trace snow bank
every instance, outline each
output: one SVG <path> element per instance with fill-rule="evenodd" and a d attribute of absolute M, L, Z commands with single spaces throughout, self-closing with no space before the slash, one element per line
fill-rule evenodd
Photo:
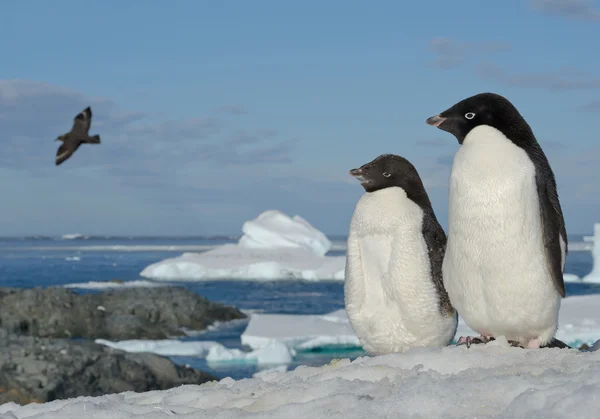
<path fill-rule="evenodd" d="M 159 280 L 249 279 L 268 280 L 291 279 L 316 280 L 344 280 L 345 256 L 331 257 L 324 256 L 331 247 L 331 243 L 324 234 L 317 230 L 299 216 L 290 217 L 278 211 L 267 211 L 254 220 L 246 222 L 243 227 L 244 234 L 237 244 L 227 244 L 203 253 L 185 253 L 179 257 L 166 259 L 148 266 L 139 274 L 143 277 Z"/>
<path fill-rule="evenodd" d="M 93 281 L 82 283 L 76 283 L 66 284 L 62 286 L 66 288 L 89 289 L 101 289 L 124 288 L 136 288 L 157 287 L 161 287 L 168 286 L 168 284 L 160 283 L 144 280 L 135 280 L 131 281 L 126 281 L 122 282 L 112 281 Z"/>
<path fill-rule="evenodd" d="M 282 343 L 274 340 L 268 343 L 262 348 L 247 352 L 237 349 L 229 349 L 222 346 L 215 346 L 211 347 L 206 359 L 209 364 L 212 363 L 256 363 L 260 365 L 267 365 L 288 364 L 292 362 L 295 352 Z"/>
<path fill-rule="evenodd" d="M 429 418 L 450 416 L 455 418 L 494 417 L 528 418 L 537 417 L 568 418 L 596 417 L 600 407 L 600 351 L 588 352 L 555 349 L 529 350 L 509 347 L 506 341 L 499 340 L 485 346 L 451 347 L 440 349 L 414 349 L 402 354 L 360 358 L 353 361 L 337 360 L 323 367 L 299 367 L 290 372 L 268 371 L 255 378 L 236 381 L 229 378 L 199 386 L 187 385 L 168 390 L 139 393 L 128 392 L 98 397 L 85 397 L 24 406 L 9 403 L 0 407 L 3 417 L 22 418 L 68 419 L 102 417 L 156 419 L 170 417 L 225 419 L 252 418 L 300 418 L 323 419 L 337 417 L 348 419 L 411 417 L 415 416 Z"/>
<path fill-rule="evenodd" d="M 306 350 L 319 347 L 338 346 L 360 347 L 360 344 L 346 316 L 345 310 L 339 310 L 325 315 L 294 315 L 272 314 L 252 314 L 247 327 L 241 336 L 241 343 L 255 349 L 259 349 L 269 345 L 271 341 L 277 340 L 296 350 Z"/>
<path fill-rule="evenodd" d="M 99 344 L 127 352 L 131 352 L 135 353 L 146 352 L 152 353 L 164 356 L 178 356 L 205 357 L 213 347 L 223 347 L 220 343 L 212 341 L 190 341 L 168 340 L 127 340 L 114 342 L 102 339 L 96 339 L 95 343 Z"/>

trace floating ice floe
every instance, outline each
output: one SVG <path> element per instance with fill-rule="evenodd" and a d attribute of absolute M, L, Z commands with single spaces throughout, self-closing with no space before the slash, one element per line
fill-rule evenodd
<path fill-rule="evenodd" d="M 202 253 L 185 253 L 179 257 L 166 259 L 148 266 L 139 274 L 143 277 L 158 280 L 184 280 L 188 281 L 218 279 L 248 279 L 267 280 L 290 279 L 317 280 L 344 280 L 345 256 L 325 256 L 332 246 L 327 237 L 299 216 L 290 217 L 278 211 L 272 210 L 262 213 L 257 219 L 245 222 L 242 229 L 244 234 L 236 244 L 227 244 Z"/>
<path fill-rule="evenodd" d="M 206 357 L 206 361 L 210 364 L 221 363 L 256 363 L 259 365 L 269 365 L 288 364 L 292 362 L 296 352 L 283 343 L 276 340 L 272 340 L 264 346 L 250 352 L 246 352 L 239 349 L 230 349 L 223 346 L 215 346 L 211 347 Z"/>
<path fill-rule="evenodd" d="M 111 348 L 133 353 L 139 353 L 143 352 L 152 353 L 164 356 L 174 356 L 205 357 L 214 346 L 223 347 L 220 343 L 212 341 L 185 341 L 165 339 L 166 340 L 144 340 L 138 339 L 118 341 L 115 342 L 102 339 L 96 339 L 95 343 L 107 346 Z"/>
<path fill-rule="evenodd" d="M 145 280 L 134 280 L 132 281 L 93 281 L 82 283 L 73 283 L 62 285 L 66 288 L 87 289 L 101 289 L 124 288 L 145 288 L 160 287 L 169 286 L 169 284 Z"/>
<path fill-rule="evenodd" d="M 241 334 L 241 343 L 255 349 L 259 349 L 264 347 L 274 340 L 280 341 L 295 350 L 307 350 L 317 348 L 333 346 L 354 347 L 359 347 L 360 344 L 347 318 L 345 310 L 339 310 L 325 315 L 295 315 L 273 314 L 252 314 L 246 330 Z"/>
<path fill-rule="evenodd" d="M 586 353 L 567 349 L 528 350 L 510 347 L 506 341 L 500 339 L 489 344 L 435 349 L 417 348 L 401 354 L 359 358 L 353 361 L 342 359 L 321 367 L 300 367 L 288 372 L 270 370 L 259 373 L 255 378 L 236 381 L 230 378 L 201 385 L 186 385 L 167 390 L 138 393 L 130 392 L 93 397 L 85 397 L 21 406 L 13 402 L 0 406 L 2 417 L 10 418 L 81 419 L 107 417 L 124 419 L 180 417 L 222 419 L 251 419 L 298 418 L 325 419 L 341 417 L 348 419 L 411 417 L 438 418 L 450 415 L 454 418 L 493 417 L 528 418 L 546 417 L 559 418 L 594 418 L 600 410 L 600 351 Z"/>
<path fill-rule="evenodd" d="M 248 352 L 235 348 L 227 348 L 216 341 L 184 341 L 167 339 L 163 340 L 138 340 L 110 341 L 102 339 L 95 339 L 96 343 L 115 349 L 135 353 L 146 352 L 171 357 L 176 357 L 180 356 L 205 358 L 208 364 L 237 363 L 265 365 L 276 365 L 292 363 L 295 352 L 283 343 L 275 340 L 271 341 L 261 348 Z"/>

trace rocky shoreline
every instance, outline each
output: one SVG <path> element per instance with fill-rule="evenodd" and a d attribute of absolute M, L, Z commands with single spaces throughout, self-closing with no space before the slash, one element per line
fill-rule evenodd
<path fill-rule="evenodd" d="M 182 287 L 170 287 L 112 290 L 98 293 L 80 294 L 66 288 L 50 287 L 30 289 L 0 288 L 0 403 L 12 402 L 23 404 L 84 396 L 91 396 L 128 391 L 162 390 L 185 384 L 200 384 L 217 379 L 211 375 L 195 369 L 177 365 L 165 357 L 147 353 L 128 353 L 96 344 L 92 339 L 163 339 L 184 334 L 181 329 L 202 330 L 215 322 L 247 318 L 236 308 L 212 302 Z"/>
<path fill-rule="evenodd" d="M 81 294 L 66 288 L 49 287 L 28 289 L 8 288 L 0 288 L 0 328 L 19 335 L 59 338 L 76 338 L 117 340 L 134 339 L 163 339 L 184 335 L 182 329 L 203 330 L 216 321 L 226 321 L 246 318 L 246 315 L 236 308 L 212 302 L 182 287 L 136 288 Z"/>

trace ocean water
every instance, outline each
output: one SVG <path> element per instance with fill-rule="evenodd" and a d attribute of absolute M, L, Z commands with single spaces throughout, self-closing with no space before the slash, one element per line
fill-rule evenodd
<path fill-rule="evenodd" d="M 200 238 L 142 238 L 91 237 L 69 240 L 50 238 L 18 238 L 0 239 L 0 286 L 29 288 L 39 286 L 60 286 L 65 284 L 120 279 L 125 281 L 139 279 L 139 273 L 149 264 L 190 251 L 203 251 L 221 244 L 235 242 L 236 238 L 226 237 Z M 232 281 L 185 282 L 177 283 L 211 300 L 235 306 L 239 309 L 282 314 L 324 314 L 344 307 L 343 292 L 343 283 L 338 281 L 309 282 L 301 281 L 288 281 L 258 282 L 233 280 Z M 172 357 L 173 361 L 180 364 L 187 364 L 214 374 L 220 378 L 230 376 L 237 379 L 249 377 L 257 371 L 257 366 L 249 364 L 224 364 L 218 367 L 207 365 L 203 359 L 184 357 Z M 298 365 L 321 365 L 328 362 L 333 358 L 346 357 L 354 358 L 363 354 L 361 350 L 337 348 L 333 349 L 320 349 L 299 353 L 290 369 Z M 233 323 L 183 340 L 215 340 L 230 348 L 241 348 L 240 337 L 246 326 L 245 322 Z M 592 259 L 590 251 L 571 251 L 567 259 L 565 271 L 582 277 L 592 269 Z M 567 296 L 600 292 L 600 285 L 567 284 Z M 331 237 L 332 241 L 339 244 L 343 243 L 344 237 Z M 344 250 L 331 251 L 329 255 L 344 255 Z M 574 242 L 582 242 L 581 236 L 569 239 Z M 83 290 L 74 290 L 78 292 L 92 292 Z"/>

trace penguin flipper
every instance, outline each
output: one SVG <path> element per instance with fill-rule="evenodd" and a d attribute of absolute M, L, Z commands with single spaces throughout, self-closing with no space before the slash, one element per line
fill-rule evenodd
<path fill-rule="evenodd" d="M 567 240 L 564 220 L 558 197 L 556 186 L 552 173 L 550 172 L 549 176 L 536 176 L 537 188 L 539 200 L 544 245 L 548 267 L 552 277 L 556 291 L 564 298 L 566 294 L 563 275 L 564 265 L 567 253 Z M 564 243 L 561 247 L 561 239 Z"/>
<path fill-rule="evenodd" d="M 443 229 L 432 212 L 425 211 L 423 218 L 423 222 L 422 233 L 427 246 L 431 272 L 431 278 L 439 295 L 440 301 L 440 312 L 444 315 L 450 316 L 455 315 L 455 311 L 443 283 L 443 279 L 442 268 L 444 255 L 447 242 L 447 238 Z"/>

